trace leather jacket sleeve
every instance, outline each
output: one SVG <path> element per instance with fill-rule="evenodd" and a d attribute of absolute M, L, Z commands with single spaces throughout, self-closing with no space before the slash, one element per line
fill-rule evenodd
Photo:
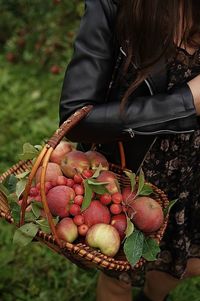
<path fill-rule="evenodd" d="M 120 110 L 120 100 L 105 103 L 106 94 L 112 75 L 115 61 L 114 34 L 116 7 L 112 0 L 85 0 L 85 13 L 82 19 L 74 47 L 74 54 L 66 72 L 61 95 L 60 106 L 60 124 L 65 121 L 68 117 L 78 109 L 85 105 L 90 104 L 94 106 L 92 110 L 66 137 L 73 141 L 101 143 L 127 139 L 130 128 L 133 133 L 144 135 L 149 135 L 167 133 L 177 133 L 194 131 L 198 126 L 197 118 L 193 100 L 192 94 L 187 84 L 174 88 L 168 93 L 152 95 L 153 96 L 139 96 L 133 93 L 123 111 Z"/>

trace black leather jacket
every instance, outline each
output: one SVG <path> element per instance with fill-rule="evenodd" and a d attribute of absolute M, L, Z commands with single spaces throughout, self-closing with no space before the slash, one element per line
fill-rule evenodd
<path fill-rule="evenodd" d="M 173 134 L 191 132 L 198 128 L 197 117 L 191 92 L 186 83 L 168 91 L 166 89 L 166 73 L 164 60 L 160 61 L 155 67 L 152 73 L 129 98 L 128 102 L 122 113 L 120 109 L 121 88 L 120 85 L 113 88 L 109 97 L 109 101 L 106 101 L 106 94 L 112 77 L 113 71 L 116 61 L 116 47 L 114 30 L 117 11 L 117 0 L 85 0 L 85 11 L 75 43 L 74 55 L 67 69 L 63 85 L 60 103 L 60 123 L 64 122 L 71 114 L 84 105 L 91 104 L 94 106 L 92 110 L 85 119 L 80 122 L 67 136 L 70 140 L 89 144 L 94 142 L 99 144 L 99 149 L 106 154 L 109 160 L 119 163 L 119 155 L 116 146 L 116 141 L 124 141 L 124 145 L 127 159 L 127 167 L 136 171 L 140 165 L 147 151 L 155 140 L 155 137 L 159 134 Z"/>

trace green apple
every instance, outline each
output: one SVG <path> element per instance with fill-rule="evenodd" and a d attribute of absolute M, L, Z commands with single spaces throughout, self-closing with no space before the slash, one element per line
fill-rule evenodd
<path fill-rule="evenodd" d="M 120 237 L 118 231 L 112 226 L 108 224 L 100 223 L 92 226 L 88 231 L 86 236 L 86 240 L 87 244 L 91 247 L 100 249 L 101 252 L 105 255 L 112 257 L 114 257 L 117 253 L 120 247 Z"/>

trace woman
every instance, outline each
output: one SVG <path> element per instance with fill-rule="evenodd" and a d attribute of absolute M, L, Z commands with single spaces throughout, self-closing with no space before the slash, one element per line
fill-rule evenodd
<path fill-rule="evenodd" d="M 165 299 L 167 295 L 183 278 L 200 274 L 200 228 L 198 220 L 200 212 L 200 176 L 196 171 L 200 165 L 200 132 L 199 128 L 200 102 L 200 6 L 199 0 L 128 0 L 124 1 L 104 0 L 85 0 L 86 8 L 75 43 L 75 51 L 67 70 L 63 86 L 60 105 L 60 116 L 61 124 L 72 113 L 84 105 L 93 104 L 93 108 L 89 115 L 70 132 L 68 138 L 74 141 L 82 142 L 81 147 L 85 150 L 95 141 L 98 150 L 103 152 L 111 162 L 119 163 L 119 154 L 116 146 L 117 141 L 123 141 L 126 155 L 127 167 L 137 172 L 142 165 L 147 179 L 165 191 L 171 199 L 179 198 L 176 204 L 172 209 L 168 226 L 161 247 L 161 252 L 157 261 L 148 265 L 144 290 L 136 300 L 146 300 L 161 301 Z M 116 301 L 131 300 L 131 285 L 101 274 L 98 282 L 97 295 L 98 301 L 110 300 Z"/>

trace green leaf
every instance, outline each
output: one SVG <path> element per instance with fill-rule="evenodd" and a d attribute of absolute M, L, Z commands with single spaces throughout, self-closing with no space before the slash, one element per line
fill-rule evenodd
<path fill-rule="evenodd" d="M 36 219 L 40 217 L 39 216 L 41 215 L 41 208 L 43 208 L 42 203 L 37 202 L 33 202 L 31 205 L 32 211 Z"/>
<path fill-rule="evenodd" d="M 36 222 L 40 229 L 44 232 L 48 234 L 52 232 L 51 231 L 48 221 L 49 220 L 43 219 L 39 220 L 36 221 Z"/>
<path fill-rule="evenodd" d="M 24 178 L 31 173 L 29 172 L 31 171 L 26 171 L 24 172 L 17 175 L 16 174 L 16 178 L 20 180 Z"/>
<path fill-rule="evenodd" d="M 26 211 L 25 214 L 25 220 L 27 223 L 34 222 L 35 222 L 35 216 L 33 212 L 31 211 Z"/>
<path fill-rule="evenodd" d="M 25 246 L 30 243 L 35 236 L 39 228 L 39 226 L 33 223 L 28 223 L 19 228 L 15 231 L 13 239 L 13 243 L 17 244 L 21 246 Z"/>
<path fill-rule="evenodd" d="M 93 179 L 87 179 L 88 184 L 91 185 L 89 184 L 97 186 L 106 185 L 110 183 L 108 182 L 99 182 Z"/>
<path fill-rule="evenodd" d="M 23 146 L 23 153 L 18 155 L 20 160 L 31 160 L 38 156 L 39 152 L 34 146 L 29 143 L 25 143 Z"/>
<path fill-rule="evenodd" d="M 132 234 L 128 237 L 126 239 L 124 245 L 124 251 L 127 259 L 133 267 L 137 262 L 138 262 L 142 255 L 143 249 L 144 240 L 144 236 L 142 232 L 136 229 L 135 229 Z"/>
<path fill-rule="evenodd" d="M 143 172 L 141 168 L 138 180 L 138 188 L 137 195 L 139 195 L 143 188 L 145 183 L 144 173 Z"/>
<path fill-rule="evenodd" d="M 35 222 L 40 226 L 38 227 L 44 232 L 48 234 L 51 233 L 51 230 L 47 219 L 40 219 Z M 59 221 L 59 217 L 53 219 L 54 225 L 56 225 Z"/>
<path fill-rule="evenodd" d="M 0 190 L 3 194 L 4 195 L 7 197 L 9 194 L 9 192 L 7 188 L 1 183 L 0 184 Z"/>
<path fill-rule="evenodd" d="M 15 222 L 18 223 L 20 220 L 20 216 L 21 208 L 16 202 L 12 202 L 10 205 L 12 216 Z"/>
<path fill-rule="evenodd" d="M 91 203 L 92 195 L 92 190 L 89 184 L 88 185 L 88 180 L 85 180 L 84 183 L 84 188 L 85 194 L 84 192 L 84 197 L 81 209 L 84 210 L 89 207 L 90 203 Z"/>
<path fill-rule="evenodd" d="M 149 195 L 153 193 L 153 190 L 151 186 L 147 184 L 144 184 L 143 188 L 142 189 L 139 194 L 139 195 L 143 195 L 144 196 Z"/>
<path fill-rule="evenodd" d="M 163 210 L 164 212 L 164 216 L 166 216 L 170 211 L 173 206 L 178 200 L 179 199 L 175 199 L 175 200 L 170 201 L 167 207 Z"/>
<path fill-rule="evenodd" d="M 96 192 L 94 193 L 101 194 L 108 193 L 108 191 L 105 186 L 103 186 L 91 185 L 90 183 L 89 187 L 91 188 L 92 192 Z"/>
<path fill-rule="evenodd" d="M 22 179 L 17 183 L 16 188 L 16 194 L 19 199 L 21 195 L 25 189 L 27 181 L 26 179 Z"/>
<path fill-rule="evenodd" d="M 135 173 L 133 173 L 129 171 L 127 171 L 125 170 L 124 172 L 126 175 L 130 180 L 131 188 L 131 192 L 133 192 L 135 188 L 136 181 L 136 177 Z"/>
<path fill-rule="evenodd" d="M 128 216 L 126 217 L 127 219 L 127 226 L 125 231 L 126 237 L 127 238 L 128 237 L 133 233 L 134 229 L 134 225 Z"/>
<path fill-rule="evenodd" d="M 101 163 L 100 163 L 98 167 L 92 177 L 93 178 L 97 178 L 102 170 L 104 170 L 104 169 Z"/>
<path fill-rule="evenodd" d="M 3 183 L 3 184 L 7 189 L 9 193 L 12 193 L 16 191 L 16 186 L 18 181 L 15 175 L 12 174 L 7 178 L 6 179 Z"/>
<path fill-rule="evenodd" d="M 42 150 L 43 146 L 41 145 L 34 145 L 34 148 L 40 152 Z"/>
<path fill-rule="evenodd" d="M 157 242 L 153 239 L 149 237 L 145 237 L 144 242 L 142 255 L 145 259 L 149 261 L 153 261 L 157 259 L 157 256 L 160 251 L 160 248 Z"/>
<path fill-rule="evenodd" d="M 18 202 L 18 198 L 16 194 L 17 193 L 12 193 L 8 195 L 7 198 L 9 204 L 11 205 L 13 203 L 17 203 Z"/>

